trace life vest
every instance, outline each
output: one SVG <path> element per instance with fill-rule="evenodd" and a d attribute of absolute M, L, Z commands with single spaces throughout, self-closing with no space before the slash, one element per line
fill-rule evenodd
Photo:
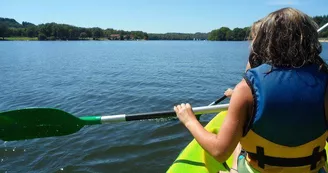
<path fill-rule="evenodd" d="M 254 99 L 254 105 L 253 114 L 244 129 L 244 135 L 240 141 L 243 148 L 248 153 L 246 159 L 249 165 L 261 172 L 277 172 L 281 173 L 286 172 L 291 173 L 316 172 L 325 165 L 326 155 L 325 149 L 326 140 L 328 136 L 325 116 L 324 101 L 325 92 L 327 84 L 327 74 L 319 71 L 319 66 L 315 65 L 309 65 L 299 68 L 282 68 L 274 67 L 268 64 L 263 64 L 255 68 L 248 70 L 245 74 L 244 78 L 251 89 Z"/>

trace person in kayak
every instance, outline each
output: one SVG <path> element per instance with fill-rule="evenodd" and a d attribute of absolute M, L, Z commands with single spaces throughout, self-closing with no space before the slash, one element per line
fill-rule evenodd
<path fill-rule="evenodd" d="M 261 20 L 261 24 L 251 46 L 249 61 L 251 68 L 247 70 L 242 81 L 234 88 L 227 115 L 217 135 L 206 131 L 196 118 L 190 104 L 181 104 L 173 107 L 179 119 L 191 133 L 201 146 L 205 150 L 221 163 L 227 160 L 240 142 L 242 148 L 247 152 L 247 156 L 238 161 L 238 168 L 234 164 L 230 172 L 237 172 L 296 173 L 310 172 L 308 173 L 326 172 L 326 153 L 324 149 L 328 135 L 327 131 L 328 101 L 327 83 L 328 79 L 328 66 L 320 56 L 322 48 L 318 40 L 317 25 L 311 17 L 293 8 L 284 8 L 271 13 Z"/>

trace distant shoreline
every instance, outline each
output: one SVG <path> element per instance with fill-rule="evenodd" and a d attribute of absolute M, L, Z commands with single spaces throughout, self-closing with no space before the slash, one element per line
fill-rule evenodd
<path fill-rule="evenodd" d="M 41 40 L 44 41 L 148 41 L 143 39 L 133 40 L 111 40 L 107 38 L 99 38 L 94 40 L 93 38 L 86 38 L 84 39 L 65 40 Z M 37 37 L 5 37 L 5 39 L 3 40 L 0 37 L 0 41 L 39 41 Z M 328 42 L 328 38 L 319 38 L 319 41 L 322 42 Z M 196 41 L 194 40 L 189 40 L 185 39 L 187 40 L 161 40 L 164 41 Z M 198 41 L 211 41 L 209 40 L 195 40 Z M 152 41 L 157 41 L 155 40 L 149 40 Z M 248 41 L 246 40 L 240 40 L 243 41 Z M 160 41 L 159 39 L 158 41 Z"/>

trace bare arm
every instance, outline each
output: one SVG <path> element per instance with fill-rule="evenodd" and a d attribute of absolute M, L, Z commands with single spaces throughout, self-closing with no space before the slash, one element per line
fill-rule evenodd
<path fill-rule="evenodd" d="M 199 123 L 195 117 L 189 104 L 182 104 L 175 107 L 174 108 L 180 120 L 188 129 L 200 145 L 215 158 L 220 162 L 223 162 L 227 160 L 234 150 L 242 136 L 244 122 L 246 121 L 248 113 L 250 101 L 252 101 L 252 97 L 250 89 L 243 79 L 235 88 L 234 93 L 231 99 L 230 104 L 227 115 L 217 135 L 206 131 L 203 126 Z"/>

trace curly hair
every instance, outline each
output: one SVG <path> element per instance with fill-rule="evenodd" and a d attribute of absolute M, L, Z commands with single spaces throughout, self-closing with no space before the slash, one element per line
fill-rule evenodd
<path fill-rule="evenodd" d="M 323 59 L 319 55 L 323 49 L 318 39 L 318 31 L 317 33 L 318 26 L 312 18 L 298 10 L 291 8 L 284 8 L 271 13 L 259 22 L 254 23 L 252 29 L 254 29 L 254 35 L 251 47 L 251 51 L 249 57 L 249 61 L 252 67 L 253 68 L 262 64 L 263 63 L 267 63 L 273 65 L 273 66 L 298 68 L 309 64 L 316 64 L 320 65 L 320 69 L 328 70 L 327 65 Z"/>
<path fill-rule="evenodd" d="M 252 26 L 251 25 L 251 30 L 249 35 L 249 39 L 252 40 L 254 40 L 256 36 L 262 21 L 261 20 L 257 20 L 259 21 L 254 22 Z M 256 67 L 262 64 L 262 61 L 258 58 L 254 58 L 252 57 L 256 54 L 254 54 L 254 51 L 251 51 L 249 57 L 249 61 L 251 68 L 252 68 Z M 252 42 L 251 47 L 252 49 L 252 46 L 253 42 Z"/>

